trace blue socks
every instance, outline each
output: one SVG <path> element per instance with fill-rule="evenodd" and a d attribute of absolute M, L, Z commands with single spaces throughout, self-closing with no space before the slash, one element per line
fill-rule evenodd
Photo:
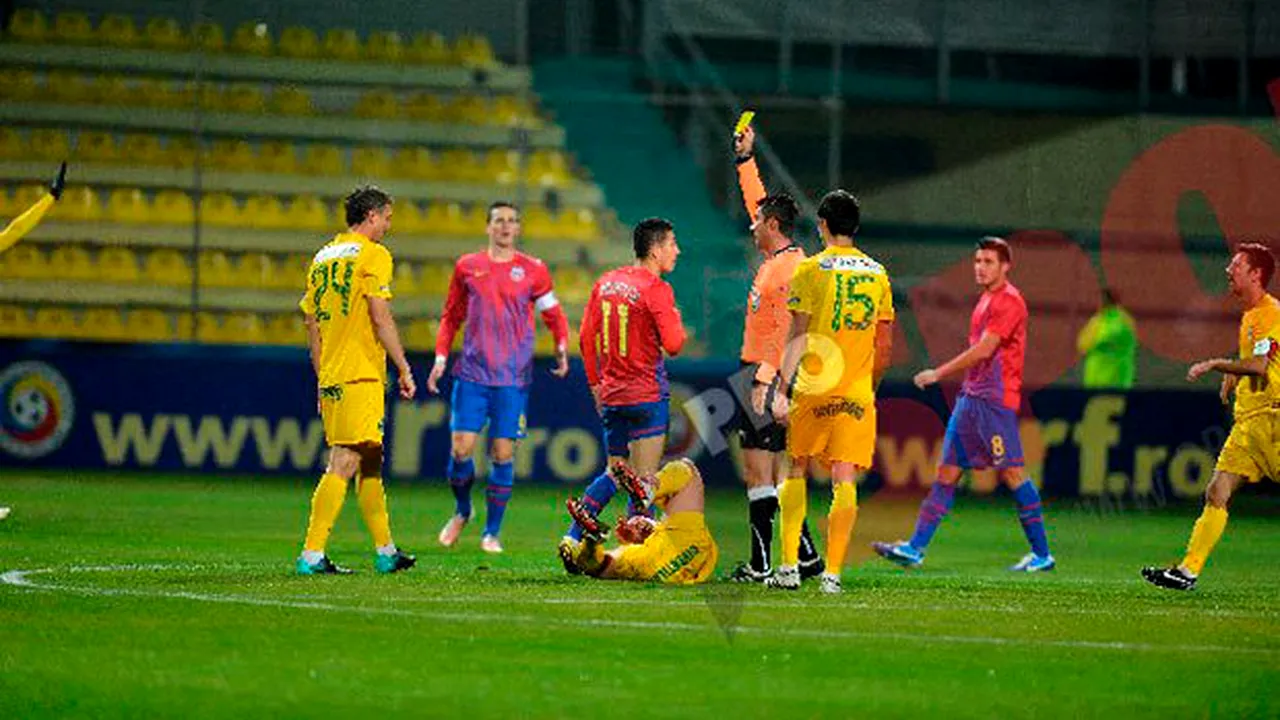
<path fill-rule="evenodd" d="M 1050 555 L 1049 547 L 1043 521 L 1040 497 L 1036 488 L 1032 481 L 1028 479 L 1014 491 L 1014 497 L 1017 503 L 1019 519 L 1032 551 L 1038 556 L 1043 557 Z"/>
<path fill-rule="evenodd" d="M 472 485 L 474 481 L 475 470 L 473 458 L 469 457 L 464 460 L 456 460 L 451 453 L 447 468 L 447 474 L 455 499 L 455 513 L 463 517 L 470 517 L 472 510 L 470 494 Z"/>
<path fill-rule="evenodd" d="M 585 507 L 593 514 L 597 516 L 610 501 L 617 491 L 617 485 L 607 470 L 591 482 L 588 486 L 583 496 L 582 501 Z M 574 521 L 565 535 L 575 540 L 581 540 L 583 531 L 580 525 Z"/>
<path fill-rule="evenodd" d="M 928 546 L 941 521 L 951 509 L 954 501 L 956 489 L 955 484 L 949 485 L 939 482 L 933 482 L 929 493 L 921 505 L 914 533 L 910 541 L 910 546 L 923 553 Z"/>
<path fill-rule="evenodd" d="M 501 463 L 495 461 L 491 465 L 489 482 L 486 491 L 486 514 L 485 535 L 498 536 L 500 532 L 506 508 L 513 491 L 514 477 L 514 467 L 512 461 Z"/>

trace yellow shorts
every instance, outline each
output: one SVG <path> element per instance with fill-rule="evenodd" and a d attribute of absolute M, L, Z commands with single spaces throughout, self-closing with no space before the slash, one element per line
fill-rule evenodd
<path fill-rule="evenodd" d="M 1259 482 L 1264 476 L 1280 482 L 1280 413 L 1266 412 L 1259 415 L 1236 421 L 1218 457 L 1215 470 L 1243 476 L 1250 482 Z"/>
<path fill-rule="evenodd" d="M 320 393 L 321 414 L 327 443 L 331 446 L 344 446 L 370 443 L 382 444 L 385 409 L 385 393 L 383 383 L 375 380 L 346 383 L 321 388 Z"/>
<path fill-rule="evenodd" d="M 870 468 L 876 443 L 876 412 L 874 401 L 865 402 L 830 396 L 808 396 L 800 395 L 793 400 L 788 417 L 787 448 L 790 456 L 819 458 L 832 463 L 851 463 L 860 468 Z"/>
<path fill-rule="evenodd" d="M 668 516 L 642 544 L 623 546 L 612 562 L 611 571 L 617 579 L 661 582 L 671 584 L 695 584 L 708 580 L 714 572 L 718 557 L 718 549 L 705 523 L 705 516 L 700 512 L 680 512 Z"/>

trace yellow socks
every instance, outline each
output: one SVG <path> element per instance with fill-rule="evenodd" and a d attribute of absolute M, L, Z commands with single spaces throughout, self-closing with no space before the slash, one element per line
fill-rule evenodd
<path fill-rule="evenodd" d="M 828 517 L 828 530 L 826 568 L 828 573 L 839 576 L 846 556 L 857 514 L 856 485 L 851 482 L 833 483 L 833 497 Z"/>
<path fill-rule="evenodd" d="M 392 538 L 385 494 L 382 478 L 378 477 L 365 477 L 357 481 L 357 496 L 362 515 L 367 528 L 371 534 L 376 547 L 383 548 L 392 545 Z"/>
<path fill-rule="evenodd" d="M 311 512 L 304 547 L 305 551 L 323 553 L 333 526 L 341 510 L 344 500 L 348 481 L 335 474 L 325 473 L 320 480 L 313 494 L 311 506 Z"/>
<path fill-rule="evenodd" d="M 807 510 L 807 488 L 805 476 L 789 477 L 778 487 L 778 496 L 781 518 L 782 554 L 782 566 L 797 567 L 801 532 Z"/>
<path fill-rule="evenodd" d="M 1207 504 L 1194 526 L 1188 546 L 1186 555 L 1181 565 L 1195 575 L 1199 575 L 1203 568 L 1210 554 L 1220 539 L 1227 523 L 1228 513 L 1224 508 L 1218 508 Z"/>

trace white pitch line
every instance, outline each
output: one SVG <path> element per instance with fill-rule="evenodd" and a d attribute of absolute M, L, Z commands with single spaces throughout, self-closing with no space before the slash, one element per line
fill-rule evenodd
<path fill-rule="evenodd" d="M 326 602 L 302 602 L 245 595 L 213 594 L 179 591 L 159 591 L 118 588 L 99 588 L 40 583 L 30 580 L 31 576 L 55 573 L 54 567 L 30 570 L 12 570 L 0 574 L 0 584 L 32 590 L 55 591 L 99 597 L 121 596 L 147 598 L 179 599 L 210 603 L 317 610 L 363 615 L 412 617 L 430 620 L 491 623 L 517 623 L 542 626 L 595 627 L 647 631 L 715 631 L 715 626 L 703 623 L 536 617 L 518 615 L 445 612 L 419 612 L 394 608 L 340 605 Z M 749 626 L 730 627 L 729 632 L 752 635 L 801 637 L 827 639 L 903 641 L 923 644 L 944 643 L 998 646 L 1109 650 L 1133 652 L 1214 653 L 1230 655 L 1270 656 L 1280 655 L 1280 649 L 1201 645 L 1174 645 L 1107 641 L 1055 640 L 978 636 L 936 635 L 847 631 L 836 629 L 815 629 Z M 198 566 L 150 565 L 71 567 L 69 572 L 111 572 L 189 570 Z"/>

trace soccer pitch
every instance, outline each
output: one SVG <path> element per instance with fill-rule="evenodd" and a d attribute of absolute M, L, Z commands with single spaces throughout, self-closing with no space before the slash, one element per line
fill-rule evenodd
<path fill-rule="evenodd" d="M 960 498 L 921 570 L 905 572 L 871 557 L 866 543 L 907 534 L 916 506 L 866 499 L 862 504 L 843 596 L 821 596 L 811 584 L 795 594 L 719 582 L 691 589 L 612 583 L 565 576 L 554 554 L 568 489 L 517 487 L 504 530 L 505 556 L 481 554 L 474 524 L 453 551 L 437 547 L 434 536 L 453 506 L 446 486 L 391 484 L 389 491 L 396 540 L 420 559 L 407 575 L 377 576 L 353 497 L 348 499 L 329 554 L 360 572 L 352 577 L 297 578 L 291 572 L 306 520 L 310 483 L 193 477 L 0 473 L 0 503 L 15 509 L 0 531 L 0 717 L 348 717 L 369 711 L 416 717 L 911 717 L 1276 716 L 1280 710 L 1274 689 L 1280 678 L 1280 536 L 1274 500 L 1243 496 L 1197 591 L 1181 595 L 1148 587 L 1136 574 L 1140 565 L 1176 559 L 1198 509 L 1123 514 L 1049 504 L 1047 520 L 1060 570 L 1044 576 L 1014 576 L 1004 571 L 1026 548 L 1010 501 Z M 708 520 L 721 545 L 720 575 L 746 554 L 745 505 L 740 492 L 720 490 L 708 497 Z M 824 517 L 827 492 L 815 490 L 811 519 Z"/>

